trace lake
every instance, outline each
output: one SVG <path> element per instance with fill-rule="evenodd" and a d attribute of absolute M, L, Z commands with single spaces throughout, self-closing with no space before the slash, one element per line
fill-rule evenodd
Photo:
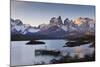
<path fill-rule="evenodd" d="M 72 57 L 74 58 L 76 55 L 80 58 L 82 58 L 86 55 L 90 55 L 93 54 L 94 50 L 94 48 L 88 47 L 93 43 L 89 43 L 84 45 L 73 47 L 62 47 L 64 46 L 66 42 L 69 42 L 66 40 L 38 40 L 41 41 L 45 42 L 45 44 L 31 45 L 26 45 L 27 42 L 30 42 L 28 41 L 11 41 L 11 66 L 22 65 L 32 65 L 45 63 L 43 64 L 48 64 L 52 63 L 50 61 L 54 59 L 55 59 L 59 60 L 61 57 L 62 56 L 66 56 L 68 54 Z M 36 56 L 35 54 L 35 50 L 39 50 L 37 49 L 52 50 L 59 51 L 61 52 L 61 56 L 58 56 L 54 57 L 56 56 L 42 55 Z"/>

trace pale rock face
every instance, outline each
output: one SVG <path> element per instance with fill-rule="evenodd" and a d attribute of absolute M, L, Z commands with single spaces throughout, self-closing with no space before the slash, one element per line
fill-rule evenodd
<path fill-rule="evenodd" d="M 77 17 L 74 21 L 74 23 L 80 25 L 84 22 L 86 21 L 81 17 L 78 18 Z"/>

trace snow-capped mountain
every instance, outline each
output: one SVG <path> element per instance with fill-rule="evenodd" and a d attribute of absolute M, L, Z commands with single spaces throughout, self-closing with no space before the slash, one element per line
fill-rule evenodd
<path fill-rule="evenodd" d="M 20 25 L 24 24 L 22 23 L 23 22 L 19 20 L 21 19 L 15 19 L 17 20 L 11 19 L 11 26 Z"/>
<path fill-rule="evenodd" d="M 95 32 L 95 21 L 94 20 L 89 18 L 84 18 L 80 17 L 76 19 L 75 18 L 74 23 L 78 25 L 77 27 L 78 31 L 83 32 Z"/>
<path fill-rule="evenodd" d="M 14 34 L 19 34 L 27 36 L 29 36 L 34 37 L 32 36 L 36 37 L 34 36 L 39 37 L 37 36 L 42 37 L 40 36 L 44 37 L 42 36 L 47 37 L 52 37 L 56 38 L 56 37 L 60 38 L 63 37 L 67 37 L 71 35 L 72 36 L 76 36 L 88 34 L 93 34 L 94 36 L 95 32 L 95 21 L 92 19 L 88 18 L 84 18 L 80 17 L 73 20 L 71 20 L 68 18 L 66 18 L 63 22 L 61 16 L 58 17 L 56 17 L 58 18 L 54 17 L 50 19 L 50 23 L 48 24 L 41 24 L 37 27 L 32 27 L 31 25 L 27 24 L 23 24 L 23 22 L 21 20 L 17 19 L 15 20 L 11 19 L 11 33 Z"/>
<path fill-rule="evenodd" d="M 17 19 L 15 20 L 11 19 L 11 30 L 12 34 L 26 34 L 30 32 L 31 33 L 35 33 L 39 31 L 39 29 L 34 29 L 34 27 L 33 27 L 28 24 L 23 24 L 21 20 Z"/>

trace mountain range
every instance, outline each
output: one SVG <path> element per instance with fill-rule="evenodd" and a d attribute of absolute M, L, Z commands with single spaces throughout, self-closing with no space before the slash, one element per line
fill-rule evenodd
<path fill-rule="evenodd" d="M 38 39 L 60 39 L 65 38 L 65 39 L 69 37 L 78 37 L 86 35 L 94 35 L 95 33 L 95 20 L 91 19 L 87 17 L 86 18 L 80 17 L 72 20 L 71 18 L 71 20 L 68 18 L 67 18 L 64 20 L 62 20 L 61 16 L 57 17 L 53 17 L 50 19 L 49 24 L 41 24 L 36 27 L 34 27 L 28 24 L 23 24 L 23 22 L 19 19 L 12 19 L 11 17 L 11 40 L 23 40 Z"/>

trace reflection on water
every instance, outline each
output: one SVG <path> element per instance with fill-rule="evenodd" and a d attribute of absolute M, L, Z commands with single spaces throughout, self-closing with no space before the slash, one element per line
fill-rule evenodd
<path fill-rule="evenodd" d="M 64 57 L 68 55 L 73 58 L 77 56 L 79 58 L 84 58 L 85 55 L 91 56 L 93 54 L 94 50 L 94 48 L 90 48 L 89 46 L 93 43 L 89 43 L 84 45 L 73 47 L 62 47 L 64 46 L 66 42 L 69 42 L 65 40 L 38 40 L 41 41 L 45 42 L 45 44 L 31 45 L 26 45 L 27 42 L 30 42 L 28 41 L 12 41 L 11 44 L 11 64 L 12 66 L 19 65 L 27 65 L 42 64 L 48 64 L 52 62 L 50 61 L 55 61 L 52 59 L 58 60 L 62 59 L 63 55 Z M 36 56 L 35 54 L 35 50 L 41 50 L 39 49 L 44 50 L 48 50 L 59 51 L 61 52 L 60 56 L 45 55 L 40 55 Z"/>

